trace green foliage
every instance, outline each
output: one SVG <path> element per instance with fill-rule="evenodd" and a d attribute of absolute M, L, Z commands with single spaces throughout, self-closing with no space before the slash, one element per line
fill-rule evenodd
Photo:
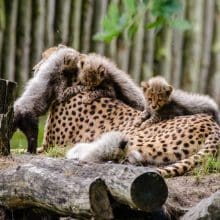
<path fill-rule="evenodd" d="M 47 150 L 46 155 L 46 156 L 51 157 L 57 158 L 58 157 L 64 157 L 65 155 L 66 149 L 61 147 L 55 146 L 56 147 L 52 147 Z"/>
<path fill-rule="evenodd" d="M 202 161 L 201 166 L 200 166 L 195 169 L 194 168 L 193 174 L 198 178 L 202 176 L 207 175 L 211 173 L 220 173 L 220 161 L 219 159 L 212 156 L 209 156 L 205 157 Z"/>
<path fill-rule="evenodd" d="M 165 25 L 168 25 L 174 28 L 185 30 L 189 29 L 191 26 L 188 21 L 178 18 L 178 14 L 182 9 L 181 0 L 122 0 L 122 7 L 120 8 L 112 1 L 108 8 L 107 13 L 102 22 L 103 31 L 96 34 L 93 38 L 95 40 L 99 40 L 108 43 L 113 39 L 124 33 L 125 38 L 132 38 L 134 34 L 137 30 L 141 19 L 148 14 L 153 17 L 153 21 L 147 24 L 146 23 L 146 28 L 160 28 Z"/>

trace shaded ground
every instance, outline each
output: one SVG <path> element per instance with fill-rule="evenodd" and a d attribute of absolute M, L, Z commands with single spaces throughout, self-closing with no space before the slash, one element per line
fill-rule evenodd
<path fill-rule="evenodd" d="M 180 213 L 184 213 L 186 211 L 190 208 L 196 205 L 201 199 L 209 197 L 210 195 L 218 190 L 220 190 L 220 173 L 216 174 L 212 174 L 205 176 L 199 178 L 194 176 L 183 176 L 167 179 L 166 181 L 169 187 L 169 197 L 167 201 L 168 207 L 168 209 L 174 210 L 179 215 Z"/>

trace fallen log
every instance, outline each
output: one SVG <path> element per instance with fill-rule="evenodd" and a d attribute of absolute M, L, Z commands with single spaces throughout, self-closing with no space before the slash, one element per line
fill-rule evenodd
<path fill-rule="evenodd" d="M 76 217 L 85 217 L 96 216 L 108 219 L 112 219 L 114 214 L 112 205 L 110 201 L 110 196 L 117 202 L 128 206 L 133 209 L 151 212 L 162 207 L 167 197 L 167 187 L 163 178 L 153 170 L 145 167 L 139 167 L 116 164 L 94 164 L 80 163 L 65 159 L 58 159 L 36 156 L 24 155 L 26 156 L 17 156 L 12 159 L 0 159 L 0 206 L 11 208 L 20 207 L 24 208 L 33 206 L 49 210 L 60 215 Z"/>

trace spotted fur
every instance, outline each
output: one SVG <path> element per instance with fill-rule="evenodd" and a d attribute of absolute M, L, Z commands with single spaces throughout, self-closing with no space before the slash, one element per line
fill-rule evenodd
<path fill-rule="evenodd" d="M 215 101 L 208 96 L 197 94 L 188 93 L 181 90 L 173 90 L 172 86 L 167 83 L 163 77 L 153 77 L 147 82 L 142 82 L 141 86 L 142 85 L 147 104 L 146 107 L 137 123 L 137 126 L 140 126 L 141 123 L 147 119 L 147 123 L 155 123 L 164 120 L 171 119 L 177 116 L 186 115 L 191 115 L 199 113 L 205 113 L 212 116 L 215 121 L 220 124 L 219 110 L 217 105 Z"/>
<path fill-rule="evenodd" d="M 66 103 L 53 103 L 46 126 L 43 145 L 45 149 L 54 146 L 64 146 L 81 142 L 90 142 L 95 140 L 103 133 L 115 130 L 122 132 L 129 140 L 128 156 L 135 152 L 133 163 L 139 162 L 146 165 L 152 164 L 158 167 L 158 171 L 165 176 L 172 176 L 181 175 L 195 166 L 203 156 L 209 154 L 216 155 L 220 142 L 220 130 L 218 126 L 211 116 L 203 114 L 181 116 L 147 126 L 143 129 L 135 126 L 135 122 L 140 116 L 141 112 L 125 104 L 120 100 L 112 98 L 101 98 L 96 100 L 91 104 L 85 105 L 82 101 L 87 92 L 82 92 L 71 98 Z M 137 153 L 141 154 L 140 158 Z"/>

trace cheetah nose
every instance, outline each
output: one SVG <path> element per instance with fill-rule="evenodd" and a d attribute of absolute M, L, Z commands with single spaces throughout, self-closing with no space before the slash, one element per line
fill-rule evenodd
<path fill-rule="evenodd" d="M 128 141 L 124 140 L 119 143 L 119 147 L 122 151 L 123 150 L 125 149 L 127 144 L 128 144 Z"/>

